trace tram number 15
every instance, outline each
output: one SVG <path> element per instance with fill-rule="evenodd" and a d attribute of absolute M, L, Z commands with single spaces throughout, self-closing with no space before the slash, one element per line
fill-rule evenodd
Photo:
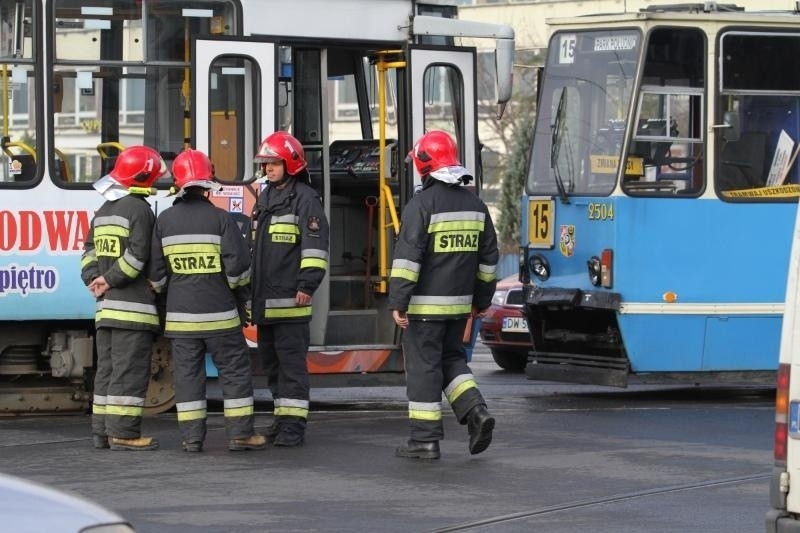
<path fill-rule="evenodd" d="M 529 246 L 536 247 L 549 247 L 553 246 L 554 240 L 553 221 L 555 205 L 553 199 L 530 199 L 528 207 L 528 236 Z"/>

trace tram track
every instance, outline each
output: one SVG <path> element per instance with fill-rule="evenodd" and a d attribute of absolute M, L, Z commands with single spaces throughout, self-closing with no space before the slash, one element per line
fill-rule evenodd
<path fill-rule="evenodd" d="M 567 511 L 587 508 L 595 506 L 617 503 L 649 497 L 719 486 L 732 485 L 753 481 L 764 480 L 770 478 L 770 473 L 764 473 L 735 477 L 710 480 L 704 482 L 661 487 L 628 493 L 614 495 L 602 498 L 582 500 L 538 508 L 527 511 L 522 511 L 515 513 L 493 517 L 431 530 L 429 533 L 442 533 L 468 531 L 480 527 L 495 525 Z"/>

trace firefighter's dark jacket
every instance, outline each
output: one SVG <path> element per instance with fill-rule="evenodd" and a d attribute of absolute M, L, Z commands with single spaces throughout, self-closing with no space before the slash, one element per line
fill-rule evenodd
<path fill-rule="evenodd" d="M 97 277 L 103 276 L 111 288 L 97 300 L 96 327 L 113 327 L 140 330 L 159 331 L 159 321 L 155 303 L 155 297 L 147 281 L 147 266 L 150 253 L 150 239 L 155 217 L 144 196 L 130 194 L 114 201 L 106 201 L 95 214 L 84 242 L 84 251 L 81 258 L 81 278 L 87 286 Z"/>
<path fill-rule="evenodd" d="M 155 290 L 160 293 L 166 292 L 166 317 L 164 329 L 165 336 L 202 338 L 227 334 L 241 328 L 245 304 L 249 300 L 250 276 L 250 256 L 247 242 L 232 215 L 213 205 L 205 196 L 188 193 L 159 215 L 153 231 L 150 278 Z"/>
<path fill-rule="evenodd" d="M 329 239 L 329 225 L 324 213 L 321 199 L 312 187 L 292 177 L 285 187 L 281 189 L 271 186 L 264 189 L 259 197 L 251 219 L 251 235 L 253 250 L 252 278 L 253 282 L 252 321 L 258 325 L 279 322 L 310 322 L 312 310 L 311 305 L 298 306 L 294 301 L 298 290 L 311 296 L 322 282 L 328 267 Z"/>
<path fill-rule="evenodd" d="M 390 277 L 389 308 L 407 312 L 409 318 L 440 320 L 462 318 L 469 315 L 473 306 L 479 311 L 489 307 L 496 285 L 496 268 L 499 256 L 496 233 L 486 205 L 471 191 L 459 185 L 449 185 L 428 176 L 421 191 L 414 196 L 403 211 L 399 237 L 395 246 Z"/>

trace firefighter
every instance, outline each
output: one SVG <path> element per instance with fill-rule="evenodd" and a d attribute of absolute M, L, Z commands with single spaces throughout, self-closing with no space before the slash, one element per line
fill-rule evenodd
<path fill-rule="evenodd" d="M 396 450 L 396 456 L 419 459 L 438 459 L 440 455 L 439 441 L 444 435 L 442 419 L 442 390 L 460 423 L 468 426 L 470 454 L 479 454 L 490 445 L 495 421 L 490 415 L 466 360 L 462 341 L 468 316 L 482 317 L 489 308 L 496 284 L 496 267 L 499 257 L 495 230 L 486 206 L 473 192 L 461 186 L 473 178 L 459 162 L 457 145 L 449 134 L 442 131 L 431 131 L 420 138 L 408 155 L 422 179 L 422 190 L 411 199 L 403 212 L 400 233 L 395 247 L 390 276 L 389 307 L 398 326 L 404 329 L 402 344 L 404 351 L 411 438 Z"/>
<path fill-rule="evenodd" d="M 154 294 L 147 282 L 146 269 L 150 253 L 150 239 L 155 218 L 146 198 L 155 191 L 151 186 L 168 171 L 158 151 L 145 146 L 131 146 L 120 153 L 111 172 L 92 185 L 107 200 L 95 214 L 84 242 L 84 251 L 81 259 L 82 279 L 97 300 L 96 323 L 97 370 L 94 378 L 92 416 L 93 443 L 95 448 L 119 450 L 154 450 L 158 448 L 157 439 L 141 436 L 142 416 L 150 374 L 151 350 L 154 338 L 160 327 Z"/>
<path fill-rule="evenodd" d="M 267 439 L 277 446 L 296 446 L 303 443 L 309 407 L 309 377 L 306 359 L 310 340 L 310 322 L 312 315 L 312 296 L 324 277 L 328 264 L 328 224 L 319 195 L 308 185 L 309 177 L 303 148 L 299 141 L 288 133 L 279 130 L 264 139 L 255 158 L 268 182 L 259 197 L 252 216 L 253 278 L 252 320 L 257 326 L 258 349 L 263 360 L 274 402 L 274 421 L 267 431 Z"/>
<path fill-rule="evenodd" d="M 229 451 L 263 449 L 266 445 L 265 436 L 254 434 L 254 398 L 249 350 L 242 330 L 245 306 L 249 297 L 250 257 L 248 245 L 234 219 L 225 211 L 213 205 L 207 197 L 208 190 L 218 190 L 211 161 L 203 152 L 190 149 L 179 154 L 173 162 L 172 171 L 174 182 L 172 192 L 178 196 L 175 203 L 159 215 L 153 232 L 150 279 L 156 292 L 166 295 L 166 314 L 164 334 L 170 338 L 175 365 L 176 402 L 177 416 L 184 452 L 202 452 L 207 429 L 205 354 L 209 351 L 219 372 L 224 401 L 224 415 Z"/>

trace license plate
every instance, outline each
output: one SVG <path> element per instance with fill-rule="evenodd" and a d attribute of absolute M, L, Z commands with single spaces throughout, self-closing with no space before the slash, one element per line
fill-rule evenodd
<path fill-rule="evenodd" d="M 796 401 L 791 401 L 789 408 L 789 416 L 788 429 L 789 437 L 797 439 L 800 438 L 800 402 Z"/>
<path fill-rule="evenodd" d="M 503 317 L 502 330 L 504 332 L 515 332 L 528 333 L 528 328 L 527 323 L 525 318 L 521 317 Z"/>

